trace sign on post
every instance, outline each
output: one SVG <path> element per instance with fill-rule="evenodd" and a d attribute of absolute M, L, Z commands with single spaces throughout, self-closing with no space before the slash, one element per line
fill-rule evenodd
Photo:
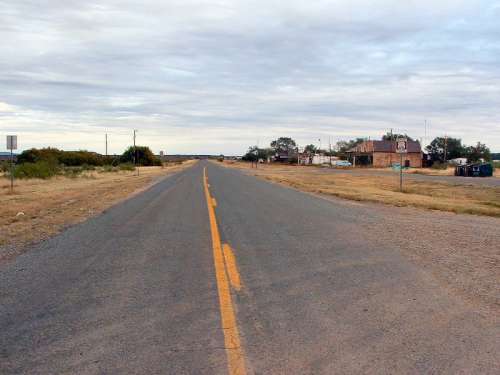
<path fill-rule="evenodd" d="M 402 137 L 397 139 L 396 144 L 396 153 L 400 154 L 400 191 L 403 192 L 403 154 L 406 154 L 408 150 L 408 141 L 406 137 Z"/>
<path fill-rule="evenodd" d="M 399 138 L 396 142 L 396 153 L 403 154 L 407 153 L 407 147 L 408 143 L 406 138 Z"/>
<path fill-rule="evenodd" d="M 11 193 L 13 192 L 14 184 L 14 171 L 13 154 L 13 150 L 17 150 L 17 135 L 7 135 L 7 149 L 10 150 L 11 162 L 10 169 L 11 189 Z"/>
<path fill-rule="evenodd" d="M 7 149 L 12 151 L 17 149 L 17 135 L 7 135 Z"/>

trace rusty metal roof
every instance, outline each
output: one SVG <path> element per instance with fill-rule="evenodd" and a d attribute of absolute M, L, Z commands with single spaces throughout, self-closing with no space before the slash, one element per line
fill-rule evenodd
<path fill-rule="evenodd" d="M 347 151 L 349 153 L 362 153 L 385 152 L 389 152 L 396 153 L 396 142 L 387 140 L 379 140 L 377 141 L 366 141 Z M 408 141 L 408 153 L 421 153 L 422 151 L 420 143 L 417 141 Z"/>

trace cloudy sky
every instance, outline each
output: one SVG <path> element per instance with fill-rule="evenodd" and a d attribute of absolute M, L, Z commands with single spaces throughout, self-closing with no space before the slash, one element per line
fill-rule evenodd
<path fill-rule="evenodd" d="M 495 152 L 500 150 L 500 1 L 401 0 L 276 0 L 136 0 L 83 1 L 79 0 L 1 0 L 0 8 L 0 136 L 10 133 L 19 134 L 20 148 L 52 146 L 68 149 L 87 149 L 104 152 L 104 134 L 109 133 L 110 152 L 121 152 L 131 141 L 132 129 L 139 129 L 138 142 L 169 153 L 210 153 L 241 154 L 252 144 L 265 145 L 278 136 L 291 136 L 301 144 L 335 141 L 355 137 L 379 137 L 390 128 L 426 140 L 425 119 L 428 123 L 427 138 L 446 134 L 463 139 L 465 143 L 486 142 Z M 5 140 L 1 138 L 0 150 L 5 150 Z"/>

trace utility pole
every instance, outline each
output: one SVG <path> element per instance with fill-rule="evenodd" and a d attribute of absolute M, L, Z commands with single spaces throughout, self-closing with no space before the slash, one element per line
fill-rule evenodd
<path fill-rule="evenodd" d="M 332 151 L 331 142 L 331 138 L 329 135 L 329 163 L 331 169 L 332 166 Z"/>
<path fill-rule="evenodd" d="M 108 136 L 106 132 L 105 137 L 105 155 L 107 158 L 108 154 Z"/>
<path fill-rule="evenodd" d="M 17 147 L 17 135 L 7 135 L 6 139 L 7 141 L 7 149 L 10 150 L 10 178 L 11 182 L 10 187 L 10 192 L 13 193 L 14 189 L 14 161 L 13 150 L 18 148 Z"/>
<path fill-rule="evenodd" d="M 424 141 L 426 144 L 427 140 L 427 119 L 425 119 L 424 128 Z"/>
<path fill-rule="evenodd" d="M 137 130 L 135 128 L 133 131 L 133 137 L 134 155 L 134 165 L 137 170 L 137 176 L 139 176 L 139 170 L 137 162 L 137 156 L 136 139 L 136 134 Z"/>
<path fill-rule="evenodd" d="M 447 151 L 448 145 L 448 139 L 447 135 L 445 135 L 444 150 L 444 163 L 448 162 L 447 161 L 447 153 L 448 149 Z"/>

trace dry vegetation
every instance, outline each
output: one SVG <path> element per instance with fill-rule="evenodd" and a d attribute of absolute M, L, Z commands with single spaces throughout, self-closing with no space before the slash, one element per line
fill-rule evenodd
<path fill-rule="evenodd" d="M 141 167 L 139 176 L 133 171 L 106 172 L 102 170 L 88 171 L 77 177 L 72 178 L 59 176 L 46 180 L 35 179 L 23 180 L 17 180 L 14 194 L 9 194 L 10 182 L 5 178 L 0 177 L 0 261 L 16 256 L 25 245 L 44 239 L 59 232 L 67 226 L 80 222 L 100 212 L 135 193 L 143 190 L 161 178 L 192 165 L 196 161 L 188 161 L 181 164 L 174 164 L 164 167 Z"/>
<path fill-rule="evenodd" d="M 454 185 L 443 182 L 406 180 L 403 193 L 399 192 L 399 183 L 396 176 L 383 176 L 357 175 L 337 173 L 321 173 L 318 168 L 281 165 L 260 165 L 256 170 L 247 163 L 225 163 L 225 165 L 246 170 L 250 173 L 268 180 L 290 186 L 308 192 L 326 194 L 356 201 L 365 201 L 383 203 L 398 206 L 409 206 L 444 211 L 500 217 L 500 188 L 482 186 L 460 185 Z"/>

